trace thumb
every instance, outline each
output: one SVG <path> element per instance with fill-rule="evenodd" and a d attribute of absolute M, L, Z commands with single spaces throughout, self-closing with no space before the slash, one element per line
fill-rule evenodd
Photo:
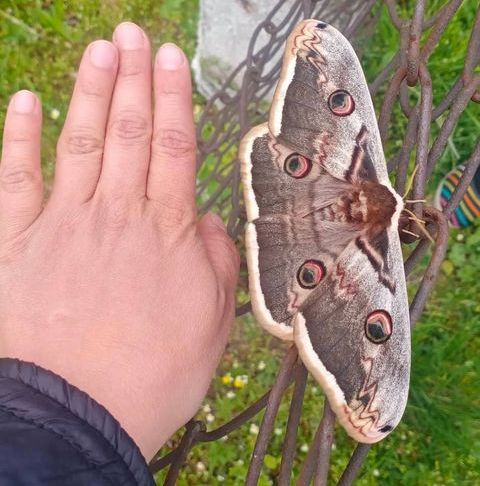
<path fill-rule="evenodd" d="M 208 213 L 201 218 L 198 227 L 201 237 L 206 247 L 208 257 L 221 284 L 225 285 L 229 289 L 235 288 L 238 278 L 239 273 L 240 259 L 238 251 L 232 239 L 228 236 L 225 225 L 220 217 L 212 213 Z"/>

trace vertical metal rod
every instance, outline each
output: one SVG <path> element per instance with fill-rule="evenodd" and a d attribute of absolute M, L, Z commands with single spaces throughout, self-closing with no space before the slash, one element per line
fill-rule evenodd
<path fill-rule="evenodd" d="M 417 0 L 413 17 L 410 24 L 409 35 L 409 47 L 407 53 L 407 74 L 406 79 L 408 86 L 413 86 L 417 83 L 419 75 L 420 49 L 420 45 L 423 22 L 425 7 L 425 0 Z"/>
<path fill-rule="evenodd" d="M 416 157 L 415 162 L 417 168 L 413 182 L 412 195 L 414 200 L 419 200 L 424 199 L 426 182 L 426 176 L 428 153 L 429 138 L 431 125 L 432 107 L 432 101 L 433 97 L 431 77 L 427 68 L 424 64 L 420 64 L 418 72 L 421 85 L 421 98 L 419 112 L 418 132 Z M 413 203 L 413 211 L 417 217 L 422 218 L 423 202 Z"/>
<path fill-rule="evenodd" d="M 203 429 L 203 423 L 196 421 L 192 421 L 187 424 L 186 430 L 182 438 L 178 449 L 179 453 L 178 455 L 171 464 L 164 483 L 164 486 L 174 486 L 178 478 L 179 473 L 193 444 L 194 444 L 197 433 Z"/>
<path fill-rule="evenodd" d="M 353 482 L 357 476 L 366 458 L 371 447 L 371 445 L 367 444 L 358 444 L 353 453 L 348 464 L 343 473 L 337 485 L 338 486 L 350 486 Z"/>
<path fill-rule="evenodd" d="M 398 162 L 396 179 L 395 182 L 395 190 L 404 197 L 405 188 L 408 174 L 408 168 L 410 160 L 410 155 L 417 139 L 418 131 L 418 117 L 419 111 L 417 107 L 411 112 L 404 138 L 402 149 L 399 151 L 400 157 Z"/>
<path fill-rule="evenodd" d="M 335 419 L 335 415 L 326 399 L 326 404 L 323 418 L 320 427 L 319 451 L 317 468 L 315 473 L 314 486 L 326 486 L 327 482 L 330 463 L 331 450 L 334 436 Z"/>
<path fill-rule="evenodd" d="M 322 463 L 320 467 L 320 475 L 326 467 L 327 473 L 328 471 L 331 445 L 333 438 L 333 433 L 335 421 L 335 416 L 326 398 L 325 397 L 324 408 L 322 418 L 318 428 L 308 454 L 301 471 L 300 476 L 297 482 L 297 486 L 308 486 L 310 483 L 317 469 L 318 469 L 317 464 Z M 323 448 L 321 443 L 327 439 L 327 443 Z M 327 438 L 331 436 L 331 441 Z"/>
<path fill-rule="evenodd" d="M 296 371 L 296 377 L 295 386 L 291 402 L 290 410 L 285 434 L 285 438 L 282 450 L 282 457 L 278 482 L 278 486 L 289 486 L 291 482 L 291 475 L 295 453 L 298 427 L 300 420 L 303 405 L 304 395 L 308 373 L 303 363 L 298 363 Z"/>
<path fill-rule="evenodd" d="M 248 486 L 253 486 L 257 485 L 269 441 L 279 406 L 284 392 L 290 383 L 290 377 L 296 362 L 298 355 L 296 348 L 293 344 L 288 352 L 286 357 L 283 362 L 274 385 L 270 393 L 264 417 L 262 421 L 253 454 L 250 462 L 245 485 Z"/>
<path fill-rule="evenodd" d="M 436 221 L 437 233 L 434 250 L 428 266 L 425 272 L 421 283 L 410 306 L 410 321 L 412 329 L 418 320 L 424 308 L 428 296 L 438 276 L 441 264 L 444 259 L 447 250 L 449 229 L 447 221 L 442 212 L 434 208 L 425 208 L 424 212 L 426 217 L 430 220 Z"/>

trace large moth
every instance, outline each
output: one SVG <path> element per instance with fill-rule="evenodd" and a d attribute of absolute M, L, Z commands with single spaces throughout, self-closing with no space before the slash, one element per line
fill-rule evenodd
<path fill-rule="evenodd" d="M 253 128 L 243 139 L 240 148 L 240 156 L 247 214 L 246 241 L 250 291 L 253 310 L 259 322 L 272 334 L 286 340 L 294 340 L 302 360 L 322 387 L 338 419 L 350 436 L 361 442 L 372 443 L 381 440 L 398 424 L 406 406 L 410 368 L 410 328 L 405 278 L 398 228 L 403 201 L 390 184 L 373 107 L 363 72 L 354 50 L 341 33 L 328 24 L 312 19 L 298 25 L 288 39 L 281 72 L 267 123 Z"/>

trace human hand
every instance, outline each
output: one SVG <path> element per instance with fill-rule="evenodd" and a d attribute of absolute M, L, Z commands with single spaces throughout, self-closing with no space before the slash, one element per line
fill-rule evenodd
<path fill-rule="evenodd" d="M 102 40 L 91 44 L 84 53 L 65 125 L 59 141 L 55 178 L 51 196 L 43 209 L 40 161 L 41 103 L 32 93 L 24 91 L 13 96 L 6 118 L 0 176 L 0 356 L 31 361 L 57 373 L 104 405 L 134 439 L 149 461 L 167 438 L 195 413 L 205 393 L 224 348 L 234 314 L 234 293 L 239 263 L 238 255 L 220 220 L 210 214 L 197 221 L 195 201 L 195 134 L 192 114 L 190 73 L 186 57 L 175 45 L 164 45 L 157 54 L 153 69 L 154 113 L 151 108 L 151 54 L 148 36 L 134 24 L 123 23 L 115 29 L 113 44 Z"/>

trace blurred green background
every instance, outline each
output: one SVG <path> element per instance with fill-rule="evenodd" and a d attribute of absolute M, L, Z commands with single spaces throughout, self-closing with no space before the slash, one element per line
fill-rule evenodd
<path fill-rule="evenodd" d="M 393 434 L 372 449 L 357 484 L 364 485 L 476 485 L 480 484 L 480 323 L 480 227 L 452 232 L 447 259 L 442 266 L 442 274 L 421 321 L 414 332 L 411 393 L 404 420 Z M 109 39 L 116 24 L 123 20 L 131 20 L 143 27 L 150 36 L 155 50 L 162 42 L 173 41 L 183 47 L 191 60 L 195 49 L 198 0 L 74 0 L 70 1 L 0 0 L 0 124 L 2 126 L 9 95 L 24 87 L 40 94 L 44 109 L 43 171 L 48 184 L 53 177 L 56 140 L 64 120 L 75 77 L 75 71 L 83 50 L 90 41 L 99 38 Z M 283 345 L 257 327 L 251 318 L 238 322 L 226 353 L 199 415 L 212 428 L 220 425 L 264 393 L 271 385 L 284 351 Z M 261 418 L 260 414 L 252 422 L 218 442 L 194 447 L 178 484 L 243 484 Z M 466 0 L 444 35 L 429 63 L 434 89 L 434 103 L 444 95 L 462 70 L 465 50 L 478 2 Z M 398 34 L 389 21 L 385 7 L 379 5 L 376 11 L 380 18 L 373 31 L 360 36 L 358 44 L 369 81 L 398 49 Z M 480 131 L 480 106 L 471 103 L 460 120 L 430 184 L 431 192 L 444 173 L 464 160 L 471 151 Z M 299 436 L 295 474 L 305 457 L 319 421 L 323 403 L 321 391 L 314 382 L 309 382 Z M 286 401 L 282 407 L 261 477 L 261 485 L 275 484 L 288 409 Z M 342 430 L 338 428 L 332 455 L 331 480 L 338 478 L 347 462 L 354 443 Z M 404 123 L 399 115 L 395 119 L 386 150 L 388 155 L 402 143 Z M 421 268 L 409 278 L 410 291 L 414 290 L 421 277 Z M 402 15 L 411 15 L 413 1 L 400 1 Z M 196 113 L 201 111 L 204 101 L 200 95 L 195 94 Z M 430 0 L 429 11 L 435 11 L 443 1 Z M 412 98 L 419 95 L 415 89 L 411 91 Z M 381 103 L 381 93 L 374 102 Z M 158 474 L 159 485 L 163 476 Z"/>

